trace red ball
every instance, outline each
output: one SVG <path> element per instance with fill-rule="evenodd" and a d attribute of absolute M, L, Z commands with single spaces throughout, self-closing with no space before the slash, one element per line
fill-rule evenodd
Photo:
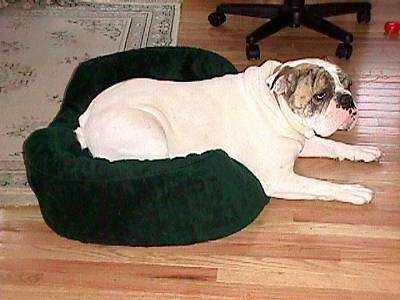
<path fill-rule="evenodd" d="M 400 21 L 389 21 L 385 23 L 384 29 L 386 34 L 398 34 L 400 29 Z"/>

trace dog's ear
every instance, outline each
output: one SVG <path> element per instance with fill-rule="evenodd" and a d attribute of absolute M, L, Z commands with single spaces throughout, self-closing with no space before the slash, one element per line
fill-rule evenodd
<path fill-rule="evenodd" d="M 298 70 L 296 68 L 288 66 L 282 66 L 267 80 L 267 84 L 270 90 L 271 90 L 278 94 L 282 94 L 286 93 L 290 91 L 294 92 L 295 91 L 299 74 Z"/>

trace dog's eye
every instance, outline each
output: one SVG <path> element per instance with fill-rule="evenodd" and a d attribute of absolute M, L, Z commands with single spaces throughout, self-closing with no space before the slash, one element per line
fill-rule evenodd
<path fill-rule="evenodd" d="M 321 101 L 325 98 L 327 94 L 326 92 L 321 92 L 323 93 L 319 93 L 314 95 L 314 99 L 319 102 L 320 101 Z"/>

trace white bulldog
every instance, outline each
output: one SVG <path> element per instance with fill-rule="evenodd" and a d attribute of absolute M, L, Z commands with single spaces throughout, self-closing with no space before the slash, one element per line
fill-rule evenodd
<path fill-rule="evenodd" d="M 357 184 L 338 184 L 296 175 L 293 169 L 296 157 L 325 157 L 370 162 L 378 159 L 381 154 L 378 148 L 370 146 L 354 146 L 322 138 L 329 136 L 337 130 L 351 130 L 357 119 L 357 110 L 349 89 L 351 83 L 349 77 L 338 67 L 326 61 L 317 59 L 303 59 L 288 62 L 268 61 L 258 67 L 249 67 L 244 72 L 201 81 L 187 82 L 162 81 L 150 79 L 132 79 L 116 84 L 98 95 L 79 119 L 79 126 L 75 131 L 82 148 L 88 148 L 93 157 L 104 158 L 110 161 L 129 159 L 159 159 L 179 157 L 214 149 L 222 149 L 232 158 L 246 166 L 260 181 L 267 195 L 287 199 L 310 199 L 335 200 L 357 204 L 370 203 L 374 193 L 369 189 Z"/>

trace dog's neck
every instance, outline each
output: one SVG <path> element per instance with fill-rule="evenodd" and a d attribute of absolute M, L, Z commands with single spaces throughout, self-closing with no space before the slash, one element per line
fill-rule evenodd
<path fill-rule="evenodd" d="M 300 117 L 291 111 L 285 99 L 276 96 L 273 91 L 271 91 L 267 85 L 267 80 L 281 63 L 274 61 L 268 61 L 259 67 L 248 67 L 243 74 L 245 85 L 252 97 L 253 101 L 255 101 L 264 109 L 269 111 L 268 115 L 264 116 L 269 118 L 270 123 L 277 124 L 277 130 L 283 133 L 294 132 L 289 137 L 298 140 L 311 137 L 314 135 L 314 131 L 306 125 Z M 286 129 L 280 127 L 285 126 L 286 123 Z M 271 120 L 272 117 L 275 120 Z"/>

